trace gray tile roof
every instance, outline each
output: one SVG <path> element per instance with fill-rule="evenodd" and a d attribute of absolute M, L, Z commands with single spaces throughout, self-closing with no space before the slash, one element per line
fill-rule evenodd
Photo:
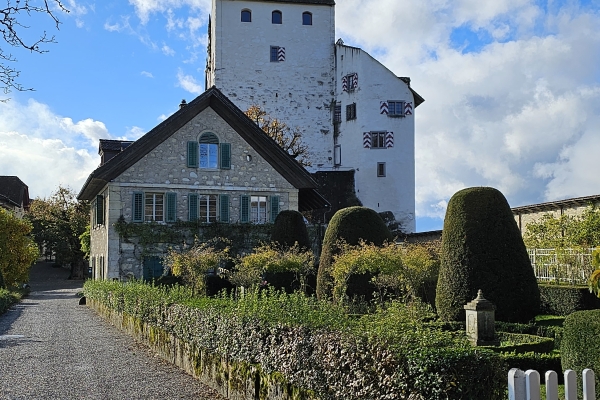
<path fill-rule="evenodd" d="M 27 185 L 22 182 L 17 176 L 0 176 L 0 196 L 16 205 L 21 206 L 28 209 L 29 203 L 29 196 L 28 189 Z"/>

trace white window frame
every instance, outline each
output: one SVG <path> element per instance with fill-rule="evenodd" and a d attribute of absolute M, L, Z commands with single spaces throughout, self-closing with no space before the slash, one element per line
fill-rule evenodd
<path fill-rule="evenodd" d="M 267 207 L 268 205 L 267 200 L 267 196 L 256 196 L 252 195 L 250 198 L 250 222 L 257 224 L 262 224 L 267 222 L 267 218 L 268 212 Z"/>
<path fill-rule="evenodd" d="M 405 103 L 404 101 L 396 100 L 388 100 L 388 114 L 386 114 L 390 117 L 403 117 L 405 116 L 404 111 Z M 395 112 L 398 105 L 400 108 L 400 113 Z"/>
<path fill-rule="evenodd" d="M 198 197 L 198 221 L 204 223 L 213 223 L 218 221 L 219 215 L 218 209 L 219 201 L 219 196 L 215 194 L 199 194 Z"/>
<path fill-rule="evenodd" d="M 164 222 L 165 216 L 165 198 L 164 193 L 148 193 L 148 192 L 144 194 L 144 222 L 150 222 L 154 221 L 157 222 Z M 150 209 L 148 208 L 150 205 Z"/>

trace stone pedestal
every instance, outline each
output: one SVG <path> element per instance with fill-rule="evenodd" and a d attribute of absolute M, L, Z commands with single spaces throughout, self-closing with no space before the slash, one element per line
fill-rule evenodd
<path fill-rule="evenodd" d="M 483 293 L 479 289 L 477 298 L 463 306 L 466 314 L 466 332 L 470 342 L 475 346 L 497 346 L 501 343 L 495 338 L 495 305 L 483 297 Z"/>

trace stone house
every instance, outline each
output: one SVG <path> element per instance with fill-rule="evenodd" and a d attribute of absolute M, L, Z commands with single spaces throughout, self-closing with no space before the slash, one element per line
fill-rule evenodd
<path fill-rule="evenodd" d="M 183 102 L 179 110 L 135 142 L 101 141 L 99 151 L 102 163 L 88 178 L 78 195 L 78 199 L 91 201 L 91 240 L 90 263 L 95 279 L 122 279 L 128 277 L 152 277 L 162 272 L 157 258 L 166 250 L 167 244 L 156 243 L 151 252 L 141 253 L 134 243 L 123 238 L 116 229 L 119 222 L 128 224 L 170 226 L 189 221 L 207 224 L 260 224 L 272 222 L 281 210 L 305 211 L 326 208 L 328 204 L 315 189 L 317 185 L 308 172 L 269 137 L 214 86 L 188 104 Z"/>
<path fill-rule="evenodd" d="M 242 110 L 257 104 L 272 117 L 282 121 L 292 128 L 300 127 L 304 133 L 303 142 L 309 146 L 312 166 L 308 168 L 311 173 L 318 173 L 325 182 L 352 176 L 354 195 L 361 204 L 380 213 L 391 212 L 404 232 L 415 232 L 415 109 L 425 100 L 411 87 L 411 79 L 397 75 L 362 49 L 346 45 L 335 37 L 335 0 L 212 0 L 208 37 L 208 55 L 205 78 L 206 86 L 216 86 Z M 335 206 L 335 199 L 328 195 L 327 199 Z"/>
<path fill-rule="evenodd" d="M 0 176 L 0 207 L 4 208 L 13 212 L 17 217 L 21 218 L 24 216 L 25 212 L 29 210 L 30 204 L 28 186 L 24 183 L 16 176 Z"/>

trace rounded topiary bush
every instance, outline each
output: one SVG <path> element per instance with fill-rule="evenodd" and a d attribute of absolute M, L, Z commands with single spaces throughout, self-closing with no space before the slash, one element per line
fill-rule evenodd
<path fill-rule="evenodd" d="M 339 240 L 343 239 L 347 244 L 353 245 L 357 245 L 361 239 L 367 242 L 377 245 L 382 245 L 384 242 L 392 240 L 392 235 L 380 216 L 373 210 L 365 207 L 355 206 L 342 209 L 336 212 L 329 223 L 324 237 L 317 278 L 317 297 L 321 299 L 326 299 L 331 298 L 333 286 L 333 279 L 331 273 L 331 269 L 334 255 L 339 251 L 337 244 Z M 355 289 L 360 290 L 358 287 L 363 286 L 354 278 L 349 286 L 349 291 L 352 290 L 351 286 L 359 286 Z M 365 276 L 361 282 L 370 277 Z"/>
<path fill-rule="evenodd" d="M 477 292 L 480 288 L 486 298 L 496 305 L 496 320 L 511 322 L 528 322 L 538 313 L 540 305 L 540 294 L 535 276 L 524 244 L 511 210 L 504 196 L 498 190 L 488 187 L 475 187 L 459 191 L 449 201 L 445 218 L 442 236 L 441 264 L 436 291 L 436 308 L 441 319 L 446 321 L 464 320 L 465 316 L 463 306 L 477 296 Z"/>
<path fill-rule="evenodd" d="M 275 219 L 271 235 L 271 242 L 275 242 L 284 247 L 288 248 L 293 246 L 297 242 L 300 248 L 311 249 L 311 244 L 307 228 L 305 223 L 304 218 L 300 212 L 292 210 L 286 210 L 280 212 Z"/>
<path fill-rule="evenodd" d="M 561 342 L 561 361 L 563 370 L 571 369 L 577 372 L 577 376 L 581 376 L 582 371 L 587 368 L 593 369 L 596 374 L 596 387 L 600 387 L 600 381 L 598 371 L 600 371 L 600 330 L 600 310 L 588 310 L 574 312 L 565 318 L 563 325 L 563 336 Z"/>

